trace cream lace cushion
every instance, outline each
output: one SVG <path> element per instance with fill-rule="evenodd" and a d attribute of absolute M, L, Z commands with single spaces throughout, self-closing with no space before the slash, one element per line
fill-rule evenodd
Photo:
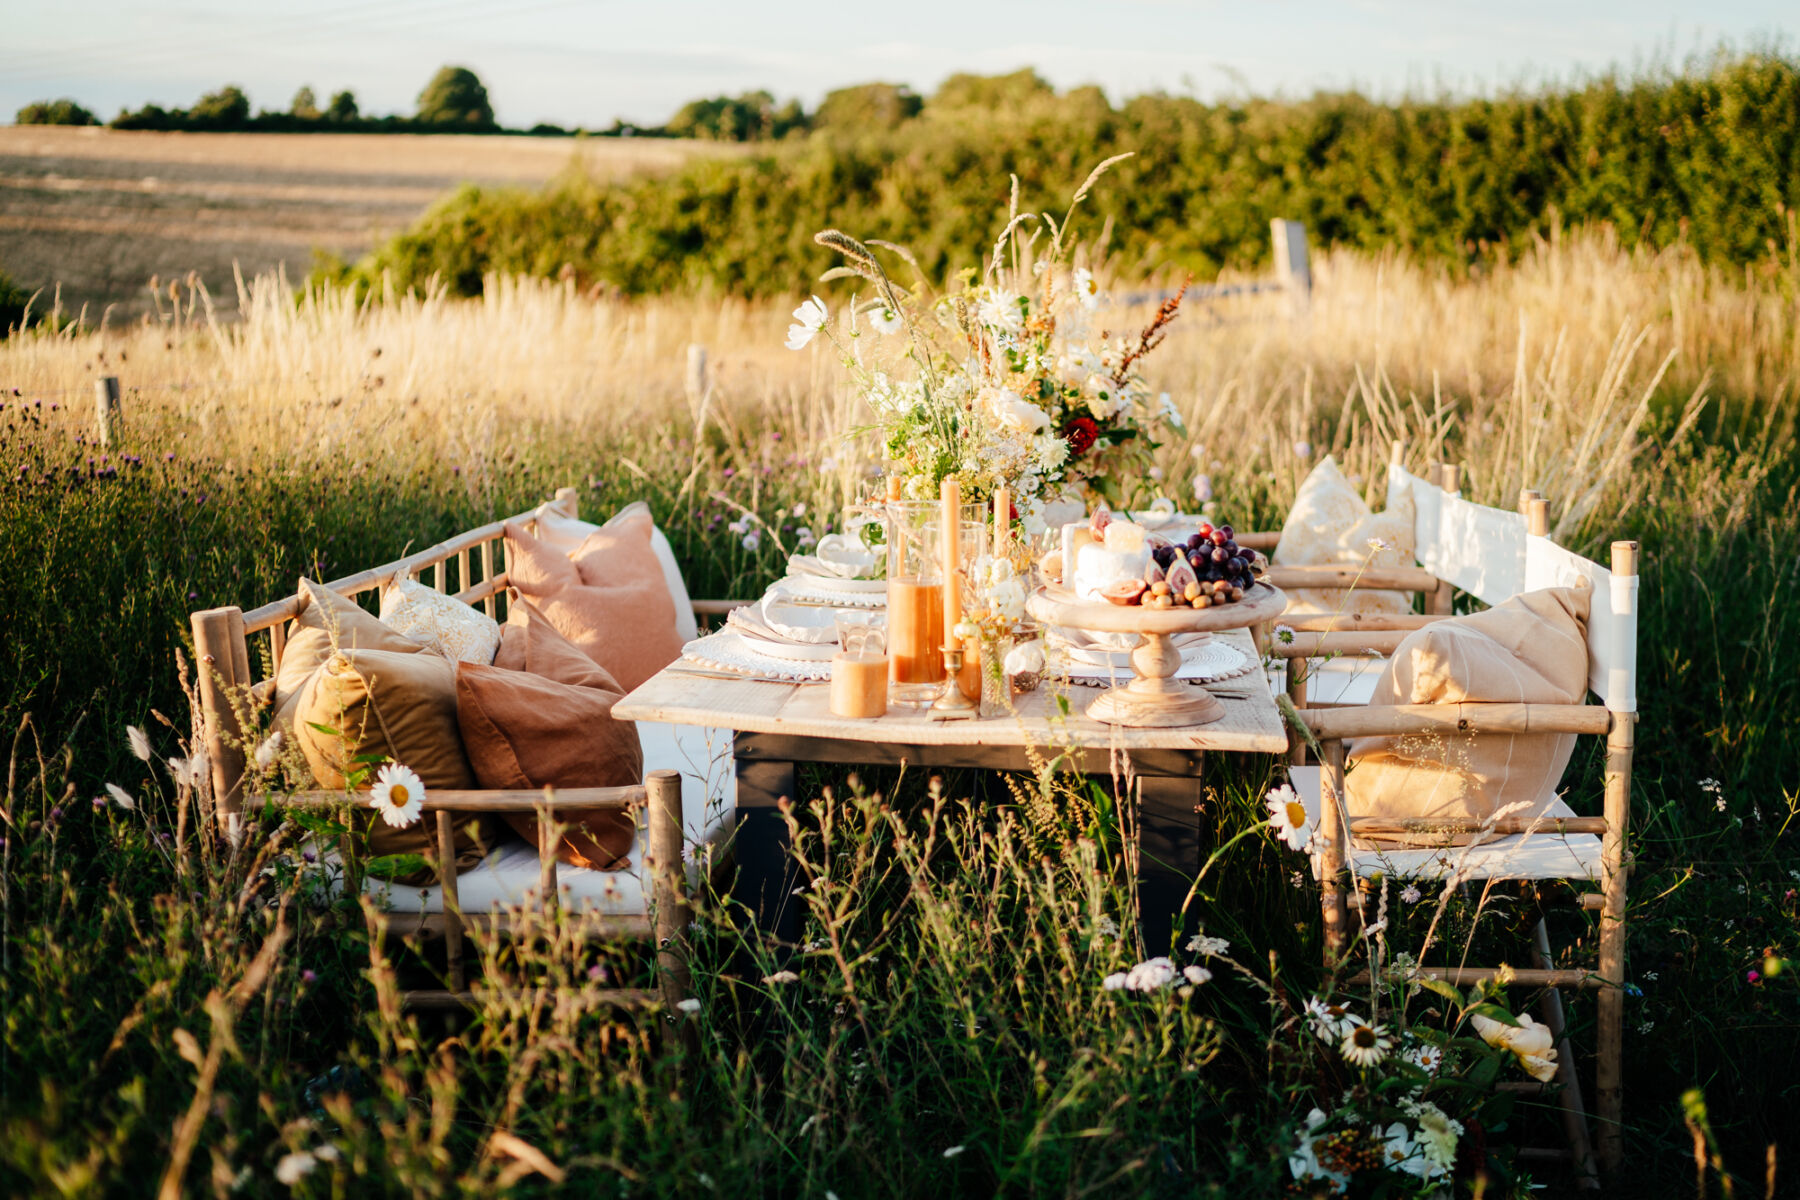
<path fill-rule="evenodd" d="M 380 756 L 413 769 L 428 789 L 467 790 L 478 784 L 463 747 L 457 718 L 456 665 L 436 655 L 416 651 L 410 652 L 353 649 L 335 652 L 302 687 L 293 716 L 295 738 L 321 788 L 343 789 L 348 772 L 365 756 Z M 435 843 L 435 820 L 425 818 L 406 828 L 394 829 L 369 810 L 359 811 L 357 825 L 367 836 L 367 852 L 375 856 L 406 853 L 432 856 Z M 499 824 L 491 815 L 471 814 L 459 818 L 455 839 L 458 871 L 476 865 L 499 841 Z M 432 875 L 430 871 L 410 873 L 401 881 L 416 883 Z"/>
<path fill-rule="evenodd" d="M 384 588 L 381 594 L 380 619 L 383 624 L 422 643 L 426 649 L 454 662 L 491 663 L 500 642 L 500 629 L 497 622 L 472 606 L 411 579 L 403 579 Z"/>
<path fill-rule="evenodd" d="M 1462 702 L 1576 704 L 1586 699 L 1588 668 L 1586 632 L 1591 590 L 1558 588 L 1524 593 L 1484 612 L 1433 623 L 1409 635 L 1389 659 L 1375 685 L 1370 705 L 1443 704 Z M 1483 734 L 1478 730 L 1421 737 L 1373 737 L 1353 740 L 1348 746 L 1347 807 L 1351 816 L 1484 819 L 1519 801 L 1528 805 L 1508 814 L 1526 820 L 1547 810 L 1574 749 L 1574 734 Z M 1383 839 L 1418 844 L 1462 844 L 1469 836 L 1423 835 L 1408 838 L 1383 835 Z"/>
<path fill-rule="evenodd" d="M 457 712 L 463 744 L 481 787 L 500 789 L 628 786 L 642 781 L 643 761 L 635 723 L 613 719 L 612 708 L 624 694 L 608 675 L 558 635 L 539 614 L 526 625 L 508 625 L 503 637 L 516 648 L 502 659 L 527 664 L 535 657 L 552 672 L 578 661 L 586 664 L 584 683 L 567 683 L 529 669 L 464 663 L 457 668 Z M 557 859 L 574 866 L 609 869 L 625 866 L 635 837 L 635 821 L 629 812 L 577 811 L 556 814 L 558 821 L 569 825 L 558 848 Z M 538 823 L 533 815 L 506 813 L 501 819 L 534 847 L 538 842 Z"/>
<path fill-rule="evenodd" d="M 1314 467 L 1301 486 L 1283 527 L 1272 561 L 1281 566 L 1343 565 L 1397 568 L 1415 566 L 1414 504 L 1410 492 L 1383 513 L 1374 514 L 1329 454 Z M 1342 613 L 1399 615 L 1412 611 L 1411 595 L 1403 592 L 1358 588 L 1349 592 L 1300 588 L 1287 590 L 1289 612 L 1299 614 Z M 1371 541 L 1381 541 L 1383 548 L 1371 549 Z"/>
<path fill-rule="evenodd" d="M 598 529 L 579 546 L 573 559 L 557 553 L 517 525 L 506 530 L 506 557 L 511 587 L 538 610 L 557 631 L 612 675 L 626 692 L 635 688 L 680 656 L 682 643 L 675 630 L 673 601 L 649 539 L 653 525 L 646 510 L 640 516 Z M 519 619 L 509 611 L 509 624 Z"/>

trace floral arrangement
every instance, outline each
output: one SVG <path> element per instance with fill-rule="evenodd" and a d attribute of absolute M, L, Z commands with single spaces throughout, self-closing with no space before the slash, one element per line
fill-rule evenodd
<path fill-rule="evenodd" d="M 1131 485 L 1148 474 L 1161 427 L 1182 422 L 1167 393 L 1154 394 L 1141 371 L 1143 359 L 1160 344 L 1178 311 L 1182 292 L 1162 304 L 1146 328 L 1131 336 L 1115 336 L 1098 324 L 1110 300 L 1088 268 L 1073 264 L 1075 245 L 1067 236 L 1075 211 L 1104 172 L 1129 154 L 1101 162 L 1077 190 L 1065 215 L 1020 212 L 1016 176 L 1007 220 L 981 272 L 964 271 L 960 287 L 939 295 L 905 248 L 828 229 L 814 238 L 846 260 L 823 279 L 855 278 L 869 289 L 852 300 L 837 323 L 816 295 L 796 309 L 786 345 L 799 351 L 822 332 L 838 350 L 881 438 L 889 466 L 909 498 L 935 498 L 944 478 L 957 478 L 965 498 L 988 499 L 1001 484 L 1010 488 L 1028 534 L 1042 532 L 1046 501 L 1122 503 Z M 917 278 L 911 290 L 892 280 L 873 248 L 885 249 L 912 267 Z"/>

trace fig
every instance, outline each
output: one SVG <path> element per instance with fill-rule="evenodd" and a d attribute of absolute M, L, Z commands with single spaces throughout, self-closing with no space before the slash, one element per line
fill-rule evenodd
<path fill-rule="evenodd" d="M 1162 567 L 1153 556 L 1147 563 L 1144 576 L 1145 582 L 1153 586 L 1164 581 L 1166 576 Z"/>
<path fill-rule="evenodd" d="M 1101 595 L 1110 603 L 1121 606 L 1136 605 L 1149 586 L 1142 579 L 1125 579 L 1106 586 L 1101 591 Z"/>
<path fill-rule="evenodd" d="M 1198 583 L 1196 574 L 1188 563 L 1178 559 L 1171 566 L 1165 576 L 1172 593 L 1185 596 L 1189 586 Z"/>
<path fill-rule="evenodd" d="M 1096 511 L 1091 518 L 1090 527 L 1092 534 L 1097 541 L 1103 541 L 1105 529 L 1114 519 L 1108 507 L 1103 503 Z"/>

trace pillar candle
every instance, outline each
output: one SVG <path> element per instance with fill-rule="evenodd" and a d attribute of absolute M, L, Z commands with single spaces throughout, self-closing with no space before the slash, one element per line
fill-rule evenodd
<path fill-rule="evenodd" d="M 1000 485 L 995 493 L 994 557 L 999 558 L 1009 557 L 1011 510 L 1012 506 L 1009 488 L 1005 485 Z"/>
<path fill-rule="evenodd" d="M 961 509 L 959 484 L 953 477 L 943 480 L 941 493 L 943 534 L 942 554 L 944 629 L 947 642 L 954 637 L 953 630 L 963 617 L 958 579 L 960 561 Z"/>
<path fill-rule="evenodd" d="M 895 468 L 890 463 L 890 469 L 885 481 L 885 496 L 888 501 L 899 501 L 901 497 L 901 490 L 902 480 Z"/>

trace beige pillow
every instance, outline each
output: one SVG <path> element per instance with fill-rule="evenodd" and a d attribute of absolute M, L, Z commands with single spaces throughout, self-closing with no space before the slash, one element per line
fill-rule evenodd
<path fill-rule="evenodd" d="M 458 721 L 455 664 L 433 654 L 350 649 L 331 655 L 302 688 L 293 716 L 295 737 L 318 783 L 325 789 L 340 789 L 360 756 L 378 755 L 413 769 L 428 789 L 467 790 L 479 786 L 462 745 Z M 370 812 L 358 822 L 367 829 L 367 852 L 373 856 L 408 853 L 432 856 L 435 843 L 435 819 L 423 819 L 404 829 L 394 829 Z M 492 816 L 471 813 L 459 821 L 456 833 L 458 871 L 474 866 L 499 841 L 499 825 Z"/>
<path fill-rule="evenodd" d="M 1398 568 L 1415 566 L 1414 504 L 1409 490 L 1401 503 L 1378 515 L 1372 512 L 1329 454 L 1316 465 L 1301 486 L 1285 523 L 1271 561 L 1278 566 L 1342 565 Z M 1299 588 L 1287 590 L 1289 612 L 1299 614 L 1348 613 L 1401 615 L 1413 610 L 1409 593 L 1358 588 L 1348 592 Z M 1371 541 L 1383 542 L 1383 548 L 1371 550 Z"/>
<path fill-rule="evenodd" d="M 500 642 L 500 626 L 491 617 L 469 605 L 409 578 L 398 581 L 384 588 L 381 594 L 380 621 L 391 628 L 421 643 L 424 648 L 454 662 L 469 662 L 484 665 L 491 664 Z"/>
<path fill-rule="evenodd" d="M 1573 704 L 1585 701 L 1588 676 L 1586 628 L 1592 591 L 1566 588 L 1526 592 L 1486 611 L 1434 623 L 1409 635 L 1390 658 L 1375 684 L 1371 706 L 1471 702 Z M 1574 734 L 1469 734 L 1449 733 L 1427 737 L 1371 737 L 1351 741 L 1345 789 L 1351 816 L 1484 818 L 1520 800 L 1530 805 L 1509 815 L 1528 820 L 1547 809 L 1574 750 Z M 1431 835 L 1403 838 L 1382 839 L 1427 844 L 1461 844 L 1469 837 Z"/>
<path fill-rule="evenodd" d="M 290 709 L 295 698 L 312 675 L 338 650 L 373 650 L 401 653 L 421 651 L 423 645 L 366 612 L 353 600 L 303 577 L 297 588 L 304 603 L 298 616 L 288 624 L 288 640 L 276 678 L 274 704 L 278 711 Z"/>

